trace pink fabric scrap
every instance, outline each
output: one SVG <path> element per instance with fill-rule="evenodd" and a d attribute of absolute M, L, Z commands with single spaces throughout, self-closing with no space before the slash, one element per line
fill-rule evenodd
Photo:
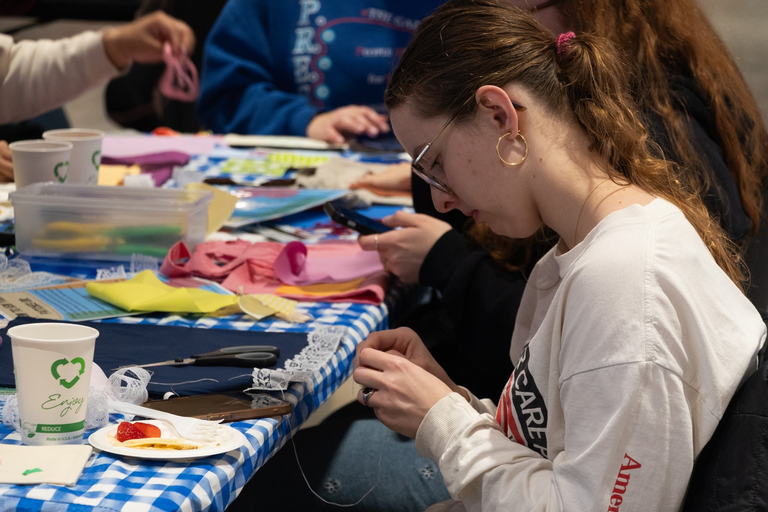
<path fill-rule="evenodd" d="M 298 286 L 304 286 L 313 284 L 346 282 L 372 275 L 384 271 L 377 252 L 371 251 L 363 251 L 357 243 L 351 244 L 319 244 L 310 248 L 299 241 L 288 243 L 278 256 L 274 264 L 274 272 L 283 283 Z M 308 257 L 311 250 L 312 257 Z"/>
<path fill-rule="evenodd" d="M 389 275 L 383 269 L 376 253 L 362 251 L 356 242 L 337 241 L 308 246 L 296 241 L 288 244 L 272 242 L 251 243 L 241 240 L 208 242 L 198 245 L 192 254 L 181 241 L 171 248 L 161 267 L 161 272 L 170 278 L 179 279 L 193 275 L 221 282 L 223 287 L 236 293 L 241 291 L 246 294 L 273 293 L 284 284 L 296 286 L 306 286 L 310 284 L 344 282 L 365 277 L 360 287 L 353 291 L 320 297 L 313 295 L 281 295 L 295 300 L 333 302 L 354 302 L 379 305 L 383 300 Z"/>

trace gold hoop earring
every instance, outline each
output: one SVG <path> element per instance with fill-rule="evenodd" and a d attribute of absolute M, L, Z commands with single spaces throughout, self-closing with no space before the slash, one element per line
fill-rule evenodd
<path fill-rule="evenodd" d="M 524 143 L 525 147 L 525 152 L 521 159 L 517 162 L 509 162 L 504 159 L 500 154 L 499 148 L 500 142 L 511 134 L 511 131 L 501 136 L 498 140 L 496 146 L 496 152 L 499 159 L 502 163 L 508 166 L 516 166 L 522 164 L 526 159 L 528 155 L 528 148 L 527 141 L 523 135 L 518 131 L 515 138 L 520 137 Z"/>

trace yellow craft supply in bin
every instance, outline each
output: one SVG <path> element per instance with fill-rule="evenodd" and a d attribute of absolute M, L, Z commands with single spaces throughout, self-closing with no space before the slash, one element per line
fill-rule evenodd
<path fill-rule="evenodd" d="M 155 189 L 45 183 L 35 183 L 10 194 L 10 199 L 14 207 L 16 246 L 20 253 L 26 255 L 90 258 L 114 260 L 130 260 L 132 254 L 142 254 L 163 258 L 173 244 L 182 240 L 190 249 L 205 239 L 207 231 L 208 206 L 213 197 L 210 192 L 191 190 Z"/>

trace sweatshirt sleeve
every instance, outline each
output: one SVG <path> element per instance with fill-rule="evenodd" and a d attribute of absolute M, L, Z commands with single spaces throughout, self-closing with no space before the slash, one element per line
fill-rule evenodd
<path fill-rule="evenodd" d="M 651 361 L 607 367 L 573 376 L 561 385 L 561 397 L 566 430 L 564 449 L 552 461 L 505 437 L 492 416 L 478 412 L 458 394 L 452 394 L 437 403 L 428 413 L 417 432 L 416 446 L 419 453 L 436 461 L 439 465 L 452 498 L 461 501 L 467 510 L 524 510 L 528 511 L 601 510 L 617 511 L 676 510 L 691 473 L 694 453 L 691 413 L 686 404 L 686 393 L 691 393 L 674 374 Z"/>
<path fill-rule="evenodd" d="M 267 20 L 263 4 L 249 5 L 245 2 L 232 1 L 227 4 L 212 29 L 206 42 L 202 69 L 201 90 L 198 107 L 201 118 L 207 128 L 220 133 L 229 133 L 306 136 L 306 127 L 319 110 L 308 103 L 308 99 L 298 94 L 287 92 L 278 86 L 268 33 Z"/>
<path fill-rule="evenodd" d="M 0 35 L 0 123 L 10 123 L 25 120 L 60 106 L 92 88 L 103 84 L 120 73 L 110 61 L 104 50 L 101 33 L 88 31 L 72 37 L 58 40 L 21 41 L 15 44 L 11 37 Z"/>

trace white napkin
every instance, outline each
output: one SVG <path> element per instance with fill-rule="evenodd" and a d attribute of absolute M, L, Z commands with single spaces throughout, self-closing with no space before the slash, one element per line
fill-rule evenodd
<path fill-rule="evenodd" d="M 88 445 L 30 446 L 8 445 L 0 445 L 0 483 L 13 484 L 39 484 L 44 483 L 70 486 L 76 483 L 92 451 L 92 447 Z"/>

